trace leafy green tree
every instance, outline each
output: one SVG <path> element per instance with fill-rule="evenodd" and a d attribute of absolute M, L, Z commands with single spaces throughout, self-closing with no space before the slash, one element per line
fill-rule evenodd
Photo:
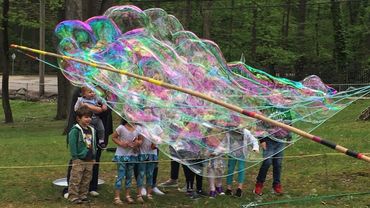
<path fill-rule="evenodd" d="M 335 47 L 333 51 L 334 55 L 334 58 L 336 66 L 336 74 L 338 74 L 338 81 L 342 82 L 346 82 L 348 81 L 347 72 L 348 74 L 347 67 L 347 60 L 348 54 L 346 46 L 346 41 L 345 30 L 342 23 L 342 14 L 340 6 L 339 1 L 335 0 L 331 0 L 331 10 L 333 23 L 334 35 Z"/>

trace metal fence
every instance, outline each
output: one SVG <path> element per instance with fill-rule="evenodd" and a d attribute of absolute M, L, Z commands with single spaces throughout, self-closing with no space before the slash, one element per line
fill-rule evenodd
<path fill-rule="evenodd" d="M 347 89 L 354 88 L 359 88 L 364 87 L 370 85 L 370 83 L 350 83 L 346 84 L 328 84 L 329 86 L 334 88 L 339 91 L 346 91 Z"/>

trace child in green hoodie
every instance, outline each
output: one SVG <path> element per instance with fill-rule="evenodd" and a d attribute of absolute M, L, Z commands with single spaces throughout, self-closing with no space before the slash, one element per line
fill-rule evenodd
<path fill-rule="evenodd" d="M 94 128 L 88 125 L 91 123 L 92 112 L 88 108 L 83 106 L 76 111 L 76 119 L 77 123 L 71 129 L 68 136 L 69 143 L 69 147 L 72 159 L 72 168 L 69 183 L 68 193 L 69 193 L 68 199 L 75 204 L 80 204 L 85 202 L 89 202 L 87 196 L 89 188 L 89 184 L 91 180 L 92 176 L 93 163 L 94 163 L 96 151 L 95 132 Z"/>

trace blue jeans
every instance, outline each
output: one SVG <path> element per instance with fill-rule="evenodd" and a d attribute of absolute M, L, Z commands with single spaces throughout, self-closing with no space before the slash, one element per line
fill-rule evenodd
<path fill-rule="evenodd" d="M 231 185 L 233 181 L 233 177 L 235 166 L 236 168 L 236 163 L 238 163 L 237 171 L 238 173 L 238 183 L 240 184 L 244 183 L 245 177 L 245 163 L 247 163 L 243 160 L 239 160 L 231 157 L 229 157 L 228 162 L 228 168 L 227 175 L 228 173 L 226 180 L 227 185 Z"/>
<path fill-rule="evenodd" d="M 266 178 L 267 173 L 272 163 L 273 169 L 273 185 L 280 184 L 280 182 L 282 166 L 283 149 L 285 145 L 284 143 L 275 141 L 269 138 L 265 138 L 266 144 L 266 150 L 263 150 L 263 156 L 265 159 L 262 164 L 259 171 L 257 178 L 257 183 L 264 183 Z"/>
<path fill-rule="evenodd" d="M 156 162 L 158 159 L 157 155 L 149 154 L 142 154 L 138 156 L 139 160 L 138 167 L 137 186 L 139 187 L 143 187 L 144 183 L 144 175 L 146 178 L 146 186 L 154 188 L 153 185 L 153 175 L 154 169 L 157 164 Z"/>
<path fill-rule="evenodd" d="M 96 131 L 97 143 L 100 144 L 102 142 L 104 142 L 105 134 L 105 130 L 102 120 L 101 121 L 100 117 L 94 115 L 92 118 L 91 123 L 91 124 L 94 128 Z"/>
<path fill-rule="evenodd" d="M 137 156 L 114 156 L 113 161 L 116 162 L 117 162 L 117 177 L 115 183 L 115 188 L 116 190 L 120 190 L 122 187 L 122 180 L 125 179 L 125 188 L 127 189 L 131 187 L 132 181 L 133 170 L 135 163 L 138 159 Z"/>

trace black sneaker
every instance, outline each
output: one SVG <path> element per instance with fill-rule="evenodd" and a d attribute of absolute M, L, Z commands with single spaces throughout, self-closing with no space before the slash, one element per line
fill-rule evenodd
<path fill-rule="evenodd" d="M 232 190 L 228 189 L 227 189 L 225 193 L 225 195 L 227 195 L 231 196 L 232 194 Z"/>
<path fill-rule="evenodd" d="M 238 188 L 235 193 L 234 196 L 239 197 L 243 196 L 242 195 L 242 190 L 239 188 Z"/>
<path fill-rule="evenodd" d="M 190 199 L 195 200 L 200 199 L 201 198 L 201 194 L 200 196 L 197 192 L 193 192 L 191 196 L 190 195 Z"/>
<path fill-rule="evenodd" d="M 208 196 L 208 193 L 207 193 L 202 190 L 197 190 L 197 192 L 196 193 L 201 196 L 204 197 L 204 196 Z"/>

